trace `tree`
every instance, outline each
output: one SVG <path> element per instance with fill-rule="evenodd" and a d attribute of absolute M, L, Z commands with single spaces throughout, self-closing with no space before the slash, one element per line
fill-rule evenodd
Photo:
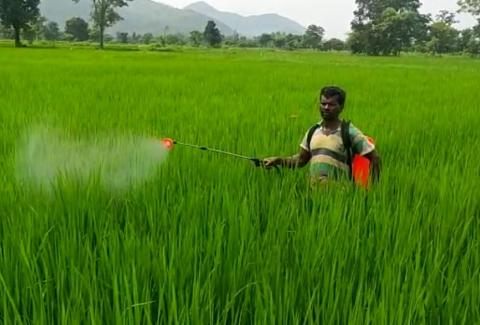
<path fill-rule="evenodd" d="M 402 49 L 408 48 L 411 44 L 411 36 L 414 31 L 412 30 L 415 25 L 415 16 L 412 12 L 405 10 L 401 10 L 397 11 L 392 8 L 387 8 L 383 13 L 380 22 L 374 26 L 374 30 L 378 37 L 378 47 L 374 50 L 383 55 L 399 55 Z"/>
<path fill-rule="evenodd" d="M 285 33 L 277 32 L 272 35 L 273 37 L 273 43 L 275 47 L 280 48 L 285 48 L 287 43 L 287 41 Z"/>
<path fill-rule="evenodd" d="M 300 35 L 289 34 L 291 33 L 287 34 L 285 38 L 286 40 L 285 48 L 289 50 L 294 50 L 296 49 L 303 48 L 304 44 L 304 40 L 302 36 Z"/>
<path fill-rule="evenodd" d="M 52 21 L 50 21 L 44 26 L 44 30 L 43 33 L 46 40 L 55 41 L 59 39 L 61 34 L 57 23 Z"/>
<path fill-rule="evenodd" d="M 458 31 L 454 28 L 444 22 L 438 21 L 431 24 L 429 28 L 431 35 L 431 40 L 427 43 L 427 47 L 430 52 L 436 54 L 450 53 L 456 50 L 458 42 Z"/>
<path fill-rule="evenodd" d="M 460 36 L 458 39 L 458 49 L 462 51 L 470 54 L 476 56 L 480 55 L 480 23 L 472 28 L 465 29 L 460 32 Z"/>
<path fill-rule="evenodd" d="M 455 14 L 449 12 L 443 9 L 436 17 L 438 19 L 429 26 L 429 34 L 431 38 L 427 45 L 428 51 L 434 54 L 441 54 L 445 53 L 454 52 L 457 48 L 461 41 L 458 39 L 459 33 L 456 29 L 451 26 L 456 23 Z"/>
<path fill-rule="evenodd" d="M 259 44 L 258 43 L 255 39 L 251 39 L 244 36 L 240 36 L 236 42 L 237 46 L 241 48 L 257 48 Z"/>
<path fill-rule="evenodd" d="M 28 24 L 22 31 L 22 35 L 25 40 L 28 40 L 29 44 L 32 44 L 34 40 L 44 39 L 45 28 L 45 24 L 46 24 L 48 20 L 44 17 L 42 16 L 38 16 L 35 20 L 35 21 Z"/>
<path fill-rule="evenodd" d="M 273 38 L 272 34 L 262 33 L 258 38 L 258 42 L 261 47 L 267 47 L 271 46 L 273 42 Z"/>
<path fill-rule="evenodd" d="M 143 42 L 141 43 L 147 44 L 147 45 L 151 43 L 154 37 L 152 33 L 148 33 L 144 34 L 141 41 Z"/>
<path fill-rule="evenodd" d="M 472 56 L 476 56 L 480 55 L 480 38 L 472 38 L 469 43 L 467 48 L 467 52 L 471 54 Z"/>
<path fill-rule="evenodd" d="M 117 42 L 122 43 L 128 43 L 128 32 L 117 32 L 116 38 Z"/>
<path fill-rule="evenodd" d="M 225 45 L 230 46 L 239 46 L 244 43 L 243 40 L 241 42 L 241 36 L 234 30 L 232 34 L 223 38 L 223 41 Z M 248 41 L 250 41 L 249 39 Z"/>
<path fill-rule="evenodd" d="M 142 35 L 140 34 L 135 33 L 137 32 L 133 32 L 131 37 L 130 42 L 136 44 L 140 43 L 142 40 Z"/>
<path fill-rule="evenodd" d="M 191 31 L 190 34 L 189 39 L 191 43 L 194 47 L 196 47 L 200 46 L 203 41 L 203 34 L 199 31 L 198 31 L 194 30 L 196 31 Z"/>
<path fill-rule="evenodd" d="M 186 44 L 187 42 L 184 35 L 183 35 L 179 33 L 175 34 L 169 34 L 165 36 L 164 37 L 164 41 L 166 44 L 173 45 L 179 45 L 181 46 Z"/>
<path fill-rule="evenodd" d="M 14 35 L 13 30 L 11 28 L 7 28 L 0 24 L 0 38 L 13 39 Z"/>
<path fill-rule="evenodd" d="M 65 33 L 68 34 L 72 35 L 74 40 L 79 41 L 85 41 L 89 39 L 89 35 L 88 24 L 86 21 L 81 18 L 77 17 L 73 17 L 65 22 Z"/>
<path fill-rule="evenodd" d="M 472 28 L 468 28 L 463 30 L 459 33 L 458 46 L 459 50 L 462 51 L 467 52 L 468 50 L 468 46 L 470 42 L 474 37 L 474 33 Z"/>
<path fill-rule="evenodd" d="M 474 16 L 480 16 L 480 0 L 459 0 L 458 3 L 460 7 L 459 11 L 462 12 L 466 12 L 471 14 Z"/>
<path fill-rule="evenodd" d="M 206 26 L 203 34 L 207 44 L 213 47 L 218 47 L 222 41 L 222 36 L 214 21 L 210 20 L 209 19 Z"/>
<path fill-rule="evenodd" d="M 442 22 L 450 26 L 458 22 L 456 19 L 455 14 L 455 13 L 450 12 L 447 10 L 440 10 L 436 17 L 436 21 L 438 22 Z"/>
<path fill-rule="evenodd" d="M 308 48 L 316 49 L 320 49 L 321 48 L 323 36 L 325 31 L 322 27 L 314 25 L 309 25 L 303 37 L 305 46 Z"/>
<path fill-rule="evenodd" d="M 20 47 L 22 46 L 20 38 L 21 31 L 29 28 L 31 23 L 32 25 L 40 15 L 38 7 L 40 0 L 0 0 L 0 21 L 7 29 L 10 28 L 14 29 L 15 46 Z"/>
<path fill-rule="evenodd" d="M 115 10 L 121 7 L 128 6 L 127 1 L 133 1 L 131 0 L 93 0 L 93 5 L 91 15 L 94 24 L 98 29 L 100 41 L 100 48 L 104 48 L 104 37 L 105 29 L 113 25 L 122 18 Z M 75 2 L 79 2 L 81 0 L 72 0 Z"/>
<path fill-rule="evenodd" d="M 358 8 L 354 13 L 354 19 L 351 24 L 352 28 L 352 33 L 349 39 L 349 43 L 353 53 L 365 53 L 373 55 L 381 55 L 398 54 L 401 50 L 410 48 L 416 42 L 425 38 L 429 16 L 425 15 L 421 15 L 418 11 L 420 4 L 419 0 L 356 0 Z"/>
<path fill-rule="evenodd" d="M 471 38 L 469 39 L 468 44 L 466 50 L 472 55 L 480 55 L 480 0 L 458 0 L 458 4 L 460 7 L 459 12 L 465 12 L 469 13 L 478 18 L 479 24 L 474 27 L 473 26 Z"/>
<path fill-rule="evenodd" d="M 342 40 L 334 38 L 327 40 L 323 45 L 324 50 L 330 51 L 332 50 L 337 51 L 341 51 L 345 49 L 345 44 Z"/>

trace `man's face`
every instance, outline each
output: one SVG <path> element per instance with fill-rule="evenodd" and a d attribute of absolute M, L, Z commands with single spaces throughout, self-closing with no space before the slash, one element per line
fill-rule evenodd
<path fill-rule="evenodd" d="M 320 101 L 320 113 L 323 119 L 328 121 L 337 119 L 341 112 L 343 108 L 338 102 L 338 96 L 335 96 L 328 98 L 322 95 Z"/>

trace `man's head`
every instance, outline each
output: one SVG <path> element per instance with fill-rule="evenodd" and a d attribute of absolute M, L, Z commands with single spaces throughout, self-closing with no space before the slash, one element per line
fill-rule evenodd
<path fill-rule="evenodd" d="M 346 95 L 345 91 L 338 87 L 334 86 L 328 86 L 321 89 L 320 96 L 320 113 L 323 119 L 329 121 L 338 119 L 339 116 L 343 109 L 346 99 Z"/>

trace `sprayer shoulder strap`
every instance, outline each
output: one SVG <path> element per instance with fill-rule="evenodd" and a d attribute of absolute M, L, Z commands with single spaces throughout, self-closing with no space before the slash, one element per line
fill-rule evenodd
<path fill-rule="evenodd" d="M 347 151 L 352 149 L 352 145 L 351 138 L 349 132 L 351 122 L 346 120 L 342 120 L 341 125 L 341 135 L 344 146 Z"/>
<path fill-rule="evenodd" d="M 353 151 L 351 138 L 350 135 L 350 128 L 351 122 L 346 120 L 342 120 L 341 127 L 341 135 L 344 147 L 345 147 L 346 155 L 346 163 L 349 167 L 350 171 L 350 177 L 352 173 L 352 171 Z"/>
<path fill-rule="evenodd" d="M 318 123 L 314 125 L 309 129 L 307 136 L 307 145 L 309 150 L 311 151 L 311 140 L 315 131 L 321 126 Z"/>

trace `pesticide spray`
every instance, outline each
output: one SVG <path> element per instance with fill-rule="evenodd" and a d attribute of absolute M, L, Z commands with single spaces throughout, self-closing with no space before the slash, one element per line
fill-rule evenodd
<path fill-rule="evenodd" d="M 159 165 L 166 159 L 168 152 L 167 148 L 157 139 L 136 136 L 108 137 L 91 140 L 69 138 L 62 132 L 44 128 L 38 128 L 25 134 L 19 143 L 16 153 L 16 170 L 17 178 L 23 185 L 29 185 L 49 191 L 61 182 L 72 182 L 78 185 L 86 185 L 92 182 L 110 192 L 125 192 L 143 183 L 154 176 Z"/>

